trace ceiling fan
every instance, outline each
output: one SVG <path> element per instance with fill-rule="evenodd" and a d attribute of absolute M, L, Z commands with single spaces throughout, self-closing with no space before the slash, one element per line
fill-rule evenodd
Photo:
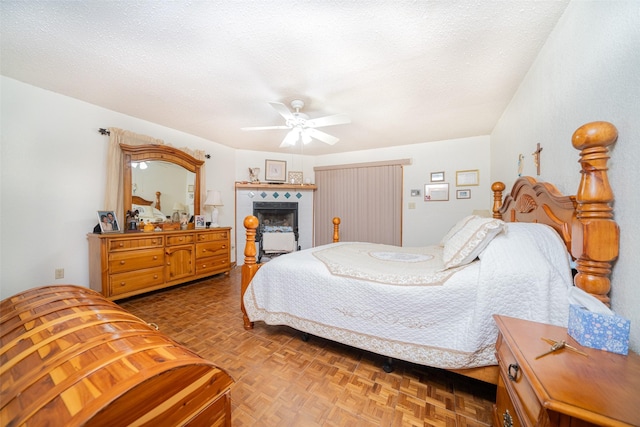
<path fill-rule="evenodd" d="M 298 99 L 291 101 L 292 113 L 284 104 L 277 102 L 268 102 L 280 115 L 286 119 L 285 125 L 274 126 L 244 127 L 240 129 L 247 131 L 260 130 L 285 129 L 290 129 L 279 147 L 295 146 L 298 141 L 302 141 L 303 145 L 311 142 L 312 138 L 319 140 L 330 145 L 334 145 L 340 139 L 317 129 L 321 127 L 351 123 L 350 118 L 344 114 L 338 114 L 315 119 L 311 119 L 305 114 L 299 111 L 304 107 L 304 102 Z"/>

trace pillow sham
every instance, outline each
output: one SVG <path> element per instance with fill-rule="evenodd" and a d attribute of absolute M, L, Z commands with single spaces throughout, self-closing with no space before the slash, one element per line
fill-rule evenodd
<path fill-rule="evenodd" d="M 476 215 L 471 215 L 463 218 L 456 223 L 445 235 L 441 240 L 440 246 L 444 246 L 449 239 L 455 234 L 459 231 L 470 221 L 476 218 L 480 218 Z"/>
<path fill-rule="evenodd" d="M 490 243 L 493 238 L 505 229 L 505 222 L 499 219 L 485 218 L 475 216 L 464 223 L 462 227 L 450 236 L 444 245 L 443 252 L 443 260 L 445 269 L 462 266 L 475 260 L 483 249 Z"/>

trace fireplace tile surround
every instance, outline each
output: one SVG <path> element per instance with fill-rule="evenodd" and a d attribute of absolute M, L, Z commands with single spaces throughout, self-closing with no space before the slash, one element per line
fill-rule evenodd
<path fill-rule="evenodd" d="M 285 203 L 298 202 L 298 244 L 302 250 L 313 246 L 313 212 L 314 192 L 318 188 L 314 185 L 236 183 L 236 189 L 235 193 L 236 199 L 236 257 L 237 265 L 244 265 L 244 252 L 246 237 L 243 221 L 246 216 L 253 215 L 253 202 L 275 202 Z"/>

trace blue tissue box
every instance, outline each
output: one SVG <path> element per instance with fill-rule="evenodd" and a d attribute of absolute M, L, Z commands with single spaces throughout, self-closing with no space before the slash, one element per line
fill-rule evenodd
<path fill-rule="evenodd" d="M 630 331 L 630 321 L 627 319 L 615 314 L 609 315 L 591 312 L 583 307 L 577 305 L 571 304 L 570 307 L 568 323 L 568 334 L 572 337 L 579 343 L 584 346 L 607 351 L 620 354 L 627 355 Z"/>

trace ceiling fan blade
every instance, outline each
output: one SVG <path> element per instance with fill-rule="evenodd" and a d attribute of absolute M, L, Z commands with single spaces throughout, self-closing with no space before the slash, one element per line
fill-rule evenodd
<path fill-rule="evenodd" d="M 335 125 L 351 123 L 350 117 L 344 114 L 337 114 L 335 115 L 327 116 L 306 121 L 306 126 L 312 128 Z"/>
<path fill-rule="evenodd" d="M 281 149 L 283 147 L 294 146 L 297 142 L 299 138 L 300 132 L 299 128 L 295 128 L 288 132 L 284 139 L 280 145 Z"/>
<path fill-rule="evenodd" d="M 245 127 L 241 128 L 241 130 L 246 131 L 263 130 L 282 129 L 289 129 L 291 128 L 289 126 L 281 125 L 278 126 L 271 126 L 251 127 Z"/>
<path fill-rule="evenodd" d="M 294 115 L 292 113 L 284 104 L 277 102 L 269 102 L 270 105 L 283 117 L 288 120 L 290 120 L 294 119 Z"/>
<path fill-rule="evenodd" d="M 339 140 L 339 138 L 337 138 L 324 132 L 318 130 L 313 128 L 307 128 L 305 130 L 309 136 L 310 136 L 321 141 L 330 145 L 332 145 L 336 144 Z"/>

